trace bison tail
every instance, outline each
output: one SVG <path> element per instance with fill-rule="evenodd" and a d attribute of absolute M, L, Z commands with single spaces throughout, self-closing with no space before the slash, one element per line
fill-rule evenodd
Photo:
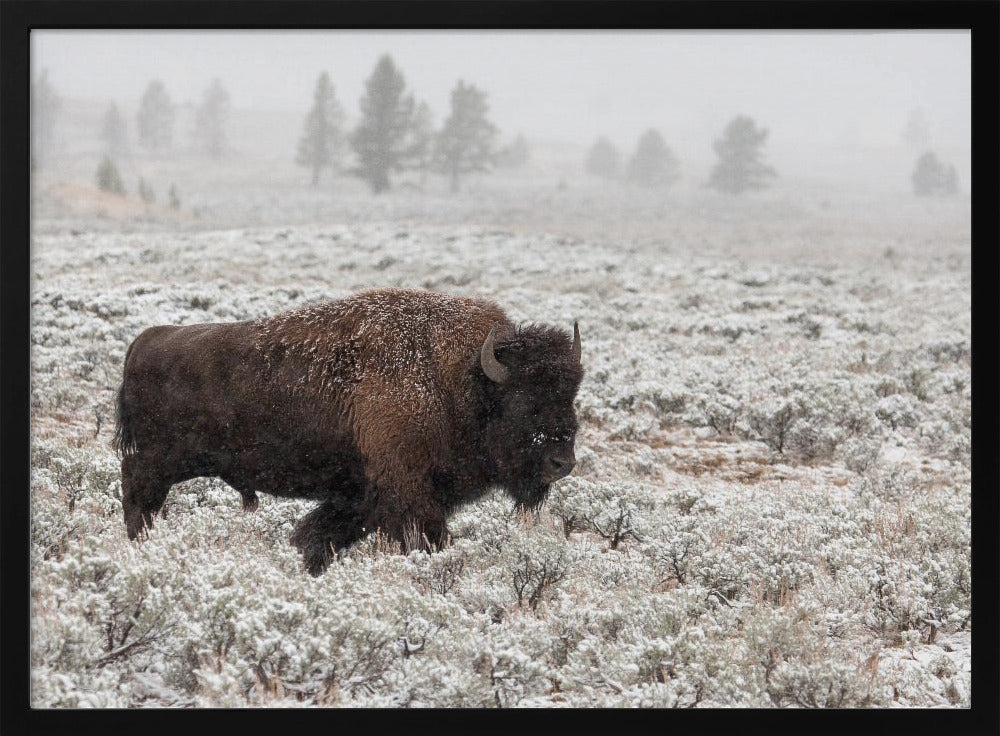
<path fill-rule="evenodd" d="M 113 449 L 121 456 L 134 453 L 136 449 L 136 441 L 130 412 L 125 400 L 125 383 L 124 380 L 117 393 L 116 402 L 116 425 L 112 445 Z"/>
<path fill-rule="evenodd" d="M 135 453 L 137 447 L 133 419 L 133 414 L 126 402 L 125 393 L 125 386 L 129 359 L 135 345 L 134 340 L 126 350 L 123 369 L 123 380 L 116 395 L 116 405 L 115 409 L 116 425 L 111 447 L 121 456 L 129 455 Z"/>

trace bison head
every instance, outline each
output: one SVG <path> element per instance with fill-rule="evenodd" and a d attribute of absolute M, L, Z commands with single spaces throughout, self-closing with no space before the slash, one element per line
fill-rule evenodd
<path fill-rule="evenodd" d="M 544 501 L 552 482 L 569 475 L 575 464 L 574 443 L 578 425 L 573 404 L 583 374 L 579 328 L 575 323 L 573 339 L 557 328 L 534 325 L 521 328 L 502 339 L 496 339 L 495 328 L 491 330 L 480 350 L 479 364 L 486 379 L 488 407 L 487 443 L 497 482 L 504 487 L 521 507 L 536 508 Z"/>

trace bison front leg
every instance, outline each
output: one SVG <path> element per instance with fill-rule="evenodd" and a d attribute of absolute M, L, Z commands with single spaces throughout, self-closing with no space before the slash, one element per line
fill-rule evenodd
<path fill-rule="evenodd" d="M 414 493 L 408 500 L 401 499 L 399 494 L 380 494 L 379 500 L 367 517 L 365 525 L 369 529 L 378 528 L 391 539 L 399 543 L 404 553 L 417 549 L 433 552 L 443 548 L 449 541 L 447 526 L 447 513 L 438 504 L 418 493 Z"/>
<path fill-rule="evenodd" d="M 122 500 L 125 522 L 128 538 L 133 541 L 145 530 L 153 526 L 153 517 L 162 507 L 171 485 L 157 470 L 157 464 L 137 454 L 124 457 L 122 461 Z"/>
<path fill-rule="evenodd" d="M 391 532 L 391 536 L 401 542 L 404 552 L 408 552 L 415 549 L 431 552 L 439 551 L 448 544 L 449 540 L 447 525 L 443 519 L 411 518 L 408 522 L 404 522 L 401 535 L 398 531 Z"/>
<path fill-rule="evenodd" d="M 318 576 L 324 572 L 336 554 L 364 536 L 365 532 L 362 521 L 354 509 L 341 502 L 334 500 L 326 500 L 300 520 L 293 531 L 290 541 L 302 554 L 306 568 L 311 575 Z"/>

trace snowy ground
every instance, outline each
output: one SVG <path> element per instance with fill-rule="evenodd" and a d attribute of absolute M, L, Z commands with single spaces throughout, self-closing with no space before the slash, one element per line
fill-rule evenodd
<path fill-rule="evenodd" d="M 185 180 L 180 212 L 109 196 L 42 172 L 35 179 L 32 309 L 32 704 L 38 707 L 164 705 L 661 706 L 968 706 L 970 685 L 970 279 L 968 202 L 919 202 L 882 195 L 836 196 L 793 186 L 735 201 L 694 188 L 667 196 L 540 177 L 514 184 L 502 177 L 479 180 L 452 200 L 437 186 L 372 198 L 353 182 L 314 191 L 291 183 L 301 172 L 275 167 L 275 183 L 235 185 L 236 172 Z M 263 497 L 257 513 L 241 512 L 239 495 L 218 480 L 198 479 L 174 488 L 148 543 L 128 543 L 121 517 L 119 464 L 110 449 L 113 398 L 128 343 L 146 326 L 245 319 L 386 284 L 492 297 L 516 319 L 581 325 L 586 374 L 579 396 L 578 466 L 536 518 L 516 517 L 502 496 L 468 508 L 451 522 L 455 545 L 437 554 L 392 555 L 371 538 L 317 580 L 305 573 L 287 535 L 310 504 Z"/>

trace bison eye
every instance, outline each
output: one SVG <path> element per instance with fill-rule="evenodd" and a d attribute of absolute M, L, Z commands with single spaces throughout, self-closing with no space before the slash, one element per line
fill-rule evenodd
<path fill-rule="evenodd" d="M 529 398 L 519 391 L 511 395 L 508 401 L 508 408 L 510 412 L 517 415 L 532 414 L 535 408 Z"/>

